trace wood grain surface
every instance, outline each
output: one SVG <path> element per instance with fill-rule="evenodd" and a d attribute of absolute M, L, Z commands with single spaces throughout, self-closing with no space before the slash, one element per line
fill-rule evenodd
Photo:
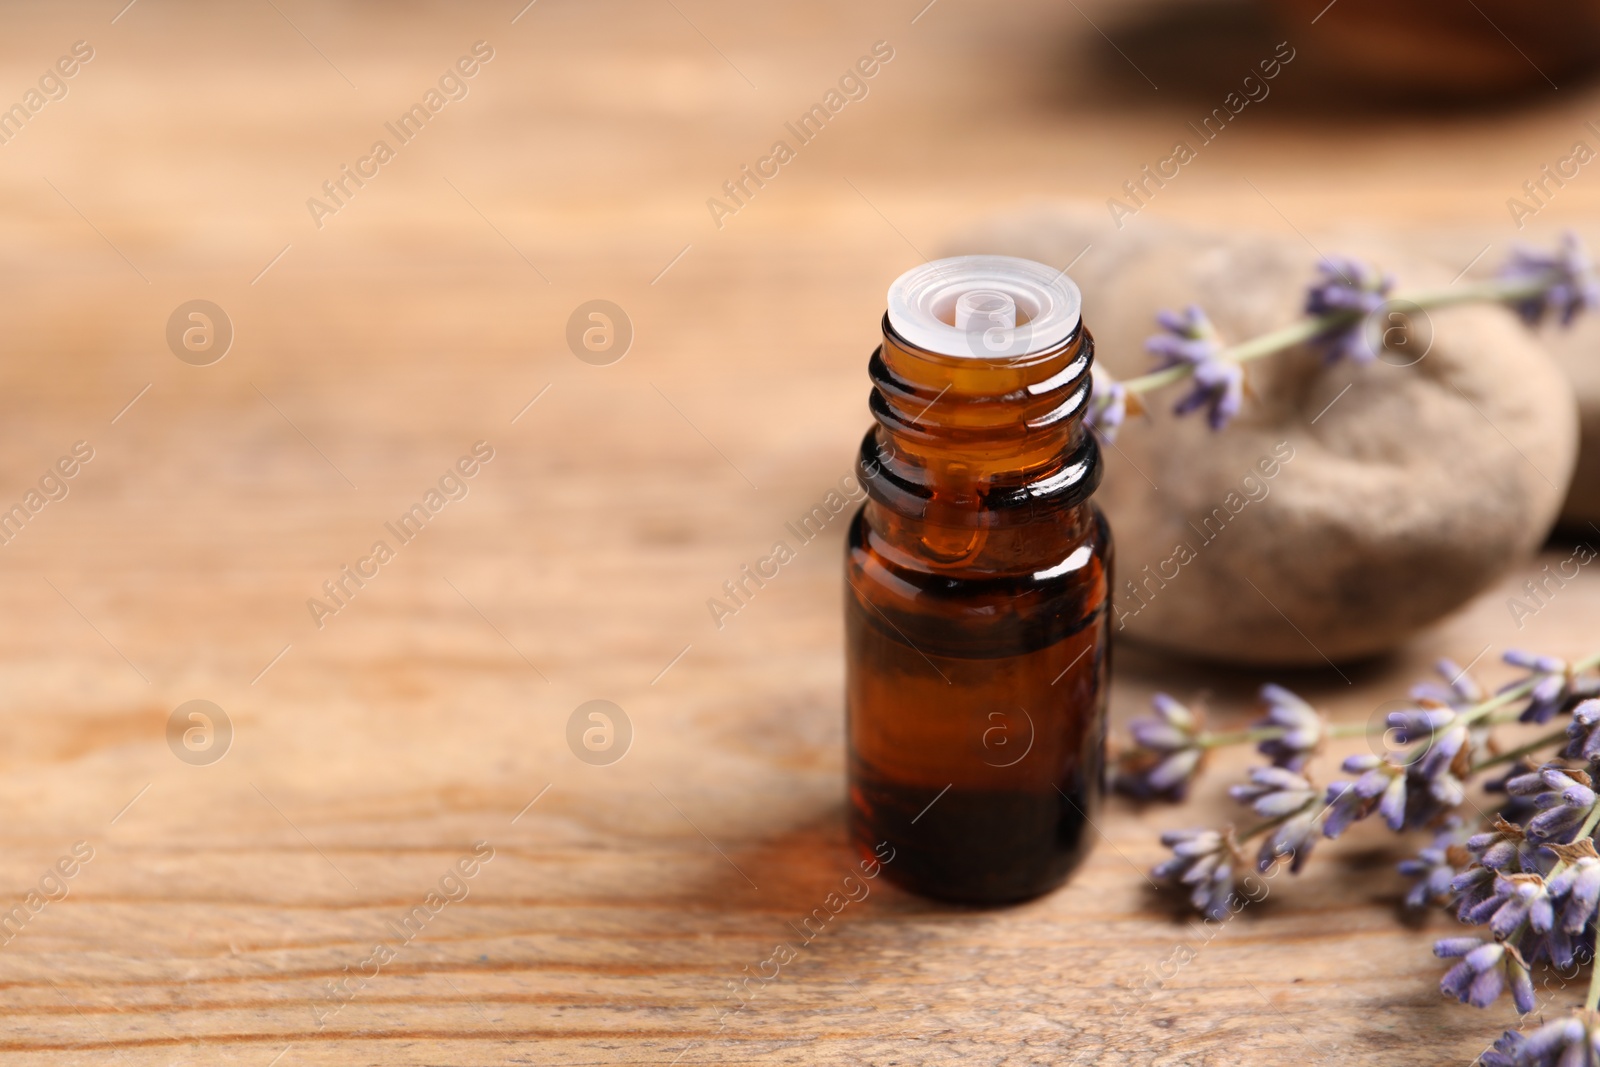
<path fill-rule="evenodd" d="M 876 881 L 807 942 L 796 926 L 838 890 L 853 861 L 842 832 L 840 524 L 827 530 L 718 630 L 705 603 L 845 475 L 867 418 L 865 369 L 889 281 L 974 220 L 1042 198 L 1111 196 L 1285 37 L 1314 49 L 1315 25 L 1273 31 L 1245 8 L 1019 2 L 751 5 L 712 0 L 405 5 L 95 0 L 0 11 L 0 106 L 19 101 L 81 40 L 94 52 L 1 148 L 0 511 L 19 502 L 78 441 L 94 453 L 1 549 L 0 904 L 25 910 L 0 947 L 0 1061 L 24 1064 L 1339 1064 L 1468 1063 L 1511 1017 L 1442 1001 L 1429 945 L 1446 923 L 1402 924 L 1394 844 L 1355 833 L 1219 930 L 1206 931 L 1146 883 L 1160 829 L 1230 817 L 1223 789 L 1244 758 L 1219 757 L 1190 811 L 1107 805 L 1093 858 L 1060 893 L 1001 912 L 940 908 Z M 1576 84 L 1486 114 L 1340 111 L 1338 85 L 1293 85 L 1294 67 L 1147 207 L 1151 214 L 1312 234 L 1336 223 L 1419 230 L 1461 225 L 1516 236 L 1503 201 L 1583 133 L 1598 98 Z M 1286 678 L 1343 720 L 1363 720 L 1448 652 L 1498 682 L 1497 653 L 1513 643 L 1564 656 L 1593 649 L 1600 590 L 1587 572 L 1519 631 L 1503 605 L 1529 563 L 1458 617 L 1376 664 Z M 1120 648 L 1112 708 L 1123 722 L 1158 688 L 1208 697 L 1219 722 L 1245 722 L 1257 677 L 1162 660 Z M 706 205 L 882 40 L 894 57 L 719 228 Z M 320 626 L 307 606 L 480 441 L 494 452 L 448 503 Z M 481 40 L 493 56 L 331 215 L 306 207 Z M 623 307 L 635 334 L 624 359 L 597 367 L 568 350 L 568 317 L 595 298 Z M 235 333 L 225 359 L 195 367 L 168 349 L 168 318 L 196 298 L 222 307 Z M 568 717 L 593 698 L 623 708 L 634 735 L 624 760 L 590 766 L 568 748 Z M 223 759 L 192 765 L 168 746 L 169 716 L 187 700 L 213 701 L 234 731 Z M 1540 225 L 1594 215 L 1600 179 L 1584 174 L 1539 215 Z M 732 991 L 783 943 L 796 952 L 744 1005 Z M 447 879 L 478 841 L 493 857 Z"/>

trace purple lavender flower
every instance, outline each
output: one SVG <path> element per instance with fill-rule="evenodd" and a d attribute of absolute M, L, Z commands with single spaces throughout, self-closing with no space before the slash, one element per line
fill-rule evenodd
<path fill-rule="evenodd" d="M 1174 413 L 1180 416 L 1201 407 L 1206 407 L 1208 424 L 1214 432 L 1222 429 L 1242 410 L 1244 377 L 1242 368 L 1237 362 L 1219 357 L 1198 364 L 1192 375 L 1192 390 L 1174 406 Z"/>
<path fill-rule="evenodd" d="M 1162 833 L 1161 842 L 1174 851 L 1174 857 L 1158 865 L 1151 873 L 1154 878 L 1190 889 L 1190 901 L 1196 909 L 1208 918 L 1220 919 L 1229 911 L 1234 895 L 1234 871 L 1242 863 L 1231 830 L 1191 829 Z"/>
<path fill-rule="evenodd" d="M 1530 841 L 1521 826 L 1496 815 L 1493 828 L 1467 838 L 1466 852 L 1476 862 L 1451 879 L 1450 888 L 1456 896 L 1456 914 L 1464 923 L 1485 924 L 1509 898 L 1510 877 L 1532 873 L 1536 875 L 1544 870 L 1539 859 L 1542 846 L 1536 841 Z M 1553 848 L 1567 848 L 1559 844 Z"/>
<path fill-rule="evenodd" d="M 1345 772 L 1360 775 L 1354 782 L 1337 781 L 1329 784 L 1326 795 L 1327 813 L 1322 831 L 1328 838 L 1337 838 L 1352 823 L 1365 818 L 1383 803 L 1393 808 L 1397 803 L 1403 813 L 1405 778 L 1400 769 L 1374 756 L 1365 755 L 1348 757 L 1341 766 Z"/>
<path fill-rule="evenodd" d="M 1554 764 L 1547 764 L 1539 770 L 1510 779 L 1506 784 L 1508 793 L 1514 796 L 1532 797 L 1535 808 L 1541 812 L 1528 822 L 1527 831 L 1530 837 L 1547 841 L 1561 841 L 1578 829 L 1594 808 L 1597 798 L 1588 775 L 1581 771 L 1564 769 Z"/>
<path fill-rule="evenodd" d="M 1393 275 L 1379 273 L 1364 263 L 1349 257 L 1335 256 L 1326 258 L 1317 266 L 1321 277 L 1309 290 L 1305 310 L 1311 316 L 1339 316 L 1311 340 L 1313 345 L 1321 350 L 1328 364 L 1346 357 L 1357 363 L 1368 363 L 1377 356 L 1366 340 L 1363 328 L 1367 317 L 1384 304 L 1394 283 Z"/>
<path fill-rule="evenodd" d="M 1458 908 L 1458 918 L 1464 923 L 1471 925 L 1481 925 L 1488 922 L 1512 901 L 1514 883 L 1506 876 L 1497 873 L 1491 878 L 1488 892 L 1484 894 L 1469 907 L 1464 905 Z"/>
<path fill-rule="evenodd" d="M 1600 758 L 1600 699 L 1586 699 L 1573 709 L 1573 720 L 1567 729 L 1569 741 L 1560 754 L 1569 759 L 1580 759 L 1592 762 Z"/>
<path fill-rule="evenodd" d="M 1475 910 L 1470 921 L 1475 923 L 1483 921 L 1478 915 L 1486 913 L 1491 932 L 1499 939 L 1513 938 L 1524 924 L 1537 933 L 1547 933 L 1554 925 L 1554 905 L 1549 888 L 1542 877 L 1536 874 L 1519 874 L 1496 877 L 1493 896 Z"/>
<path fill-rule="evenodd" d="M 1581 699 L 1600 693 L 1600 686 L 1594 678 L 1579 678 L 1566 661 L 1555 657 L 1539 656 L 1515 649 L 1503 652 L 1503 661 L 1531 672 L 1527 677 L 1502 688 L 1501 693 L 1530 681 L 1534 683 L 1528 698 L 1529 702 L 1520 716 L 1520 721 L 1543 724 L 1558 713 L 1567 710 Z"/>
<path fill-rule="evenodd" d="M 1571 934 L 1555 921 L 1558 902 L 1542 877 L 1536 874 L 1517 874 L 1508 876 L 1495 875 L 1491 891 L 1469 907 L 1464 902 L 1459 911 L 1462 921 L 1476 925 L 1488 922 L 1495 936 L 1510 947 L 1516 941 L 1515 951 L 1521 964 L 1536 963 L 1547 959 L 1563 969 L 1569 967 L 1574 960 L 1574 944 Z"/>
<path fill-rule="evenodd" d="M 1548 888 L 1554 910 L 1560 917 L 1560 928 L 1570 934 L 1580 934 L 1595 917 L 1600 904 L 1600 856 L 1596 852 L 1592 840 L 1585 838 L 1573 846 L 1558 847 L 1569 864 L 1549 879 Z"/>
<path fill-rule="evenodd" d="M 1477 863 L 1465 868 L 1452 879 L 1450 887 L 1456 896 L 1456 911 L 1463 922 L 1482 923 L 1493 913 L 1499 905 L 1490 903 L 1496 896 L 1499 879 L 1503 876 L 1526 873 L 1540 873 L 1543 869 L 1540 860 L 1541 845 L 1528 839 L 1522 827 L 1497 816 L 1491 829 L 1467 838 L 1466 850 Z"/>
<path fill-rule="evenodd" d="M 1558 657 L 1538 656 L 1521 650 L 1511 649 L 1503 653 L 1503 661 L 1531 672 L 1528 677 L 1503 687 L 1503 691 L 1530 681 L 1534 683 L 1528 699 L 1529 703 L 1520 717 L 1523 722 L 1545 723 L 1558 712 L 1563 701 L 1567 682 L 1567 663 Z"/>
<path fill-rule="evenodd" d="M 1145 343 L 1146 350 L 1162 360 L 1161 369 L 1182 364 L 1197 364 L 1215 357 L 1222 348 L 1214 326 L 1199 306 L 1190 304 L 1181 314 L 1165 310 L 1157 311 L 1156 322 L 1167 333 L 1151 336 Z"/>
<path fill-rule="evenodd" d="M 1342 765 L 1345 772 L 1360 775 L 1354 782 L 1335 782 L 1330 785 L 1326 797 L 1330 810 L 1324 821 L 1324 834 L 1336 838 L 1348 825 L 1377 811 L 1392 831 L 1424 826 L 1454 809 L 1465 797 L 1464 787 L 1452 768 L 1467 739 L 1467 729 L 1455 722 L 1436 736 L 1422 755 L 1403 767 L 1371 755 L 1349 756 Z"/>
<path fill-rule="evenodd" d="M 1410 690 L 1410 696 L 1417 701 L 1430 701 L 1460 710 L 1482 702 L 1486 695 L 1480 686 L 1465 671 L 1448 658 L 1442 658 L 1435 663 L 1435 671 L 1446 680 L 1444 684 L 1431 681 L 1420 682 Z"/>
<path fill-rule="evenodd" d="M 1221 430 L 1242 408 L 1244 377 L 1242 367 L 1235 361 L 1224 356 L 1216 330 L 1198 306 L 1189 305 L 1181 315 L 1164 310 L 1158 313 L 1157 322 L 1168 333 L 1153 335 L 1145 343 L 1146 350 L 1161 360 L 1158 370 L 1185 365 L 1192 366 L 1191 391 L 1174 406 L 1174 413 L 1180 416 L 1203 406 L 1208 410 L 1208 423 L 1213 430 Z"/>
<path fill-rule="evenodd" d="M 1386 720 L 1397 744 L 1410 744 L 1434 738 L 1436 734 L 1442 734 L 1457 718 L 1456 711 L 1446 706 L 1428 701 L 1419 703 L 1417 707 L 1389 713 Z"/>
<path fill-rule="evenodd" d="M 1527 1038 L 1519 1031 L 1507 1030 L 1496 1041 L 1491 1049 L 1483 1053 L 1477 1062 L 1480 1067 L 1520 1067 L 1528 1062 L 1523 1054 L 1527 1047 Z M 1535 1063 L 1548 1063 L 1550 1067 L 1559 1067 L 1555 1060 L 1540 1060 Z"/>
<path fill-rule="evenodd" d="M 1543 288 L 1531 295 L 1513 299 L 1510 304 L 1527 323 L 1537 326 L 1549 312 L 1558 314 L 1562 326 L 1569 325 L 1580 312 L 1600 306 L 1600 285 L 1587 250 L 1574 231 L 1563 232 L 1560 248 L 1554 254 L 1524 247 L 1514 249 L 1512 257 L 1499 276 L 1502 281 L 1512 283 L 1543 282 Z"/>
<path fill-rule="evenodd" d="M 1310 804 L 1317 794 L 1310 782 L 1299 774 L 1280 767 L 1252 768 L 1249 773 L 1250 783 L 1230 786 L 1229 795 L 1240 803 L 1249 804 L 1256 813 L 1266 818 L 1279 818 L 1296 812 Z"/>
<path fill-rule="evenodd" d="M 1469 730 L 1454 711 L 1442 708 L 1419 708 L 1414 715 L 1402 712 L 1391 714 L 1389 721 L 1404 732 L 1414 733 L 1420 738 L 1424 737 L 1419 728 L 1426 725 L 1428 733 L 1424 751 L 1410 762 L 1407 768 L 1408 788 L 1407 806 L 1413 826 L 1421 824 L 1447 809 L 1452 809 L 1463 801 L 1466 792 L 1456 772 L 1466 773 L 1464 767 L 1458 767 L 1468 750 Z M 1391 823 L 1391 829 L 1401 829 Z"/>
<path fill-rule="evenodd" d="M 1572 936 L 1560 925 L 1554 925 L 1550 930 L 1540 933 L 1524 932 L 1517 948 L 1523 960 L 1531 965 L 1547 960 L 1562 970 L 1570 969 L 1576 958 L 1576 944 Z"/>
<path fill-rule="evenodd" d="M 1457 874 L 1451 881 L 1450 888 L 1455 897 L 1455 906 L 1458 917 L 1465 921 L 1464 917 L 1488 901 L 1493 895 L 1496 875 L 1493 870 L 1480 866 L 1472 866 Z"/>
<path fill-rule="evenodd" d="M 1414 911 L 1430 904 L 1443 904 L 1452 897 L 1452 882 L 1472 863 L 1472 856 L 1466 846 L 1468 838 L 1467 829 L 1459 818 L 1451 817 L 1436 835 L 1430 845 L 1421 849 L 1415 858 L 1401 861 L 1398 873 L 1417 880 L 1405 898 L 1405 905 Z"/>
<path fill-rule="evenodd" d="M 1396 831 L 1408 826 L 1413 828 L 1428 824 L 1461 804 L 1466 796 L 1461 776 L 1466 773 L 1472 732 L 1453 710 L 1435 705 L 1389 714 L 1388 723 L 1404 742 L 1415 742 L 1414 748 L 1401 759 L 1405 768 L 1406 789 L 1403 803 L 1394 801 L 1395 808 L 1383 810 L 1387 821 Z"/>
<path fill-rule="evenodd" d="M 1525 755 L 1515 760 L 1504 769 L 1481 780 L 1481 786 L 1486 794 L 1506 794 L 1506 784 L 1513 779 L 1537 770 L 1540 765 Z M 1523 825 L 1538 812 L 1530 797 L 1506 795 L 1504 800 L 1498 807 L 1495 814 L 1498 821 L 1502 819 L 1519 826 Z"/>
<path fill-rule="evenodd" d="M 1600 1034 L 1593 1031 L 1579 1018 L 1570 1015 L 1545 1024 L 1529 1035 L 1507 1030 L 1490 1051 L 1484 1053 L 1478 1062 L 1484 1067 L 1589 1067 L 1600 1062 Z"/>
<path fill-rule="evenodd" d="M 1253 728 L 1281 728 L 1285 734 L 1261 742 L 1258 747 L 1261 753 L 1271 759 L 1274 765 L 1295 772 L 1302 770 L 1321 743 L 1325 728 L 1323 717 L 1309 704 L 1287 689 L 1270 683 L 1261 687 L 1260 696 L 1268 711 L 1263 719 L 1253 724 Z"/>
<path fill-rule="evenodd" d="M 1290 857 L 1290 873 L 1297 873 L 1313 846 L 1320 830 L 1321 816 L 1317 803 L 1318 792 L 1307 778 L 1282 767 L 1253 768 L 1250 772 L 1251 783 L 1232 786 L 1228 792 L 1237 801 L 1250 804 L 1254 811 L 1265 818 L 1280 820 L 1264 838 L 1257 857 L 1257 869 L 1266 873 L 1280 857 Z"/>
<path fill-rule="evenodd" d="M 1096 380 L 1084 418 L 1085 425 L 1109 442 L 1114 442 L 1128 412 L 1128 391 L 1122 382 L 1109 381 L 1102 387 L 1100 381 Z"/>
<path fill-rule="evenodd" d="M 1120 757 L 1114 785 L 1121 793 L 1143 799 L 1162 798 L 1181 802 L 1198 768 L 1205 750 L 1201 743 L 1202 721 L 1198 714 L 1165 693 L 1156 693 L 1152 699 L 1155 717 L 1134 720 L 1129 726 L 1136 747 Z"/>
<path fill-rule="evenodd" d="M 1535 846 L 1530 846 L 1524 828 L 1498 816 L 1491 829 L 1468 837 L 1465 847 L 1483 867 L 1492 871 L 1514 873 L 1533 869 L 1533 863 Z"/>
<path fill-rule="evenodd" d="M 1276 826 L 1264 837 L 1257 856 L 1257 869 L 1263 873 L 1269 871 L 1277 859 L 1288 858 L 1290 873 L 1298 873 L 1322 832 L 1323 811 L 1321 805 L 1313 804 L 1302 809 Z"/>
<path fill-rule="evenodd" d="M 1477 1007 L 1488 1007 L 1497 999 L 1509 982 L 1518 1011 L 1525 1013 L 1534 1009 L 1535 1001 L 1531 977 L 1514 950 L 1499 942 L 1470 937 L 1446 938 L 1436 943 L 1434 951 L 1439 958 L 1461 958 L 1440 980 L 1441 991 Z"/>

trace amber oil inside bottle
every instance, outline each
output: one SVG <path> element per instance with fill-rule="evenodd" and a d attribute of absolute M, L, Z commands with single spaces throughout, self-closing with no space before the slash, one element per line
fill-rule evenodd
<path fill-rule="evenodd" d="M 909 310 L 939 323 L 917 322 L 893 289 L 881 345 L 870 360 L 872 429 L 863 442 L 856 469 L 868 496 L 848 533 L 846 606 L 849 796 L 853 839 L 867 857 L 885 841 L 894 849 L 884 873 L 913 892 L 954 901 L 994 905 L 1033 897 L 1060 885 L 1086 852 L 1101 788 L 1108 669 L 1111 541 L 1105 522 L 1089 498 L 1099 479 L 1099 453 L 1081 418 L 1087 404 L 1093 341 L 1077 316 L 1076 289 L 1048 267 L 997 257 L 963 257 L 929 264 L 944 296 Z M 1019 263 L 1028 269 L 1013 308 L 1018 337 L 997 326 L 998 347 L 973 332 L 957 344 L 949 294 L 988 288 L 993 273 L 1016 280 Z"/>

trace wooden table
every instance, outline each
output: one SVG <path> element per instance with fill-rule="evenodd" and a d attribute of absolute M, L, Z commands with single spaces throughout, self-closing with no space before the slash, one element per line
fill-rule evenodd
<path fill-rule="evenodd" d="M 1008 911 L 951 911 L 882 884 L 838 914 L 741 1012 L 730 990 L 837 888 L 851 859 L 842 836 L 840 527 L 831 528 L 719 630 L 705 604 L 846 473 L 865 423 L 866 369 L 887 282 L 972 220 L 1043 197 L 1107 198 L 1208 104 L 1157 46 L 1162 13 L 1129 5 L 815 4 L 779 9 L 709 0 L 411 6 L 108 1 L 8 10 L 0 57 L 0 102 L 17 100 L 80 39 L 94 54 L 0 151 L 6 358 L 0 364 L 0 507 L 11 507 L 79 440 L 94 456 L 0 551 L 5 596 L 0 901 L 49 890 L 0 950 L 7 1064 L 987 1063 L 1466 1063 L 1511 1017 L 1442 1001 L 1429 942 L 1448 924 L 1402 925 L 1390 843 L 1356 833 L 1210 938 L 1146 884 L 1159 829 L 1227 818 L 1223 788 L 1244 760 L 1219 759 L 1190 812 L 1108 804 L 1093 859 L 1064 891 Z M 1496 116 L 1323 118 L 1292 100 L 1249 117 L 1149 207 L 1152 214 L 1288 229 L 1294 219 L 1411 227 L 1504 226 L 1504 198 L 1574 137 L 1594 92 L 1564 90 Z M 1284 678 L 1343 719 L 1363 719 L 1445 653 L 1489 663 L 1511 643 L 1565 655 L 1588 650 L 1600 593 L 1587 575 L 1517 633 L 1494 594 L 1379 665 Z M 855 99 L 718 228 L 706 203 L 882 40 L 895 51 Z M 1121 649 L 1112 706 L 1124 721 L 1158 688 L 1209 698 L 1220 722 L 1244 722 L 1257 677 L 1158 660 Z M 363 164 L 373 142 L 480 40 L 494 52 L 391 161 Z M 574 308 L 597 298 L 622 306 L 636 334 L 624 359 L 603 367 L 576 359 L 565 337 Z M 481 440 L 494 457 L 387 563 L 358 563 Z M 168 348 L 168 317 L 195 298 L 219 304 L 235 332 L 225 359 L 196 367 Z M 634 734 L 625 760 L 588 765 L 566 743 L 573 709 L 596 698 L 622 707 Z M 220 706 L 234 734 L 220 761 L 168 745 L 169 717 L 191 699 Z M 348 565 L 375 569 L 338 612 L 315 619 L 307 604 Z M 333 214 L 307 209 L 344 164 L 371 172 Z M 432 899 L 441 879 L 481 840 L 494 856 Z M 378 964 L 371 949 L 423 906 L 409 940 Z M 1573 183 L 1559 211 L 1594 214 L 1598 185 Z M 49 874 L 82 841 L 93 859 Z"/>

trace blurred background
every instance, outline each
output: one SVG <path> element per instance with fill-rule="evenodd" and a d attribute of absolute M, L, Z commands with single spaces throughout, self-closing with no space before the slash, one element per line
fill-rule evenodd
<path fill-rule="evenodd" d="M 1085 1049 L 1109 1062 L 1278 1063 L 1314 1044 L 1357 1064 L 1448 1048 L 1470 1060 L 1499 1020 L 1449 1015 L 1429 989 L 1428 933 L 1396 926 L 1387 882 L 1354 907 L 1308 884 L 1269 906 L 1274 938 L 1235 929 L 1130 1016 L 1128 991 L 1185 936 L 1140 877 L 1175 815 L 1111 806 L 1094 860 L 1062 893 L 1005 914 L 950 912 L 887 889 L 849 910 L 745 1011 L 728 989 L 834 889 L 843 868 L 839 522 L 720 625 L 707 604 L 847 474 L 868 421 L 866 371 L 890 280 L 997 224 L 1061 204 L 1115 218 L 1107 205 L 1285 45 L 1294 59 L 1125 224 L 1296 242 L 1360 231 L 1454 274 L 1569 227 L 1599 235 L 1600 173 L 1583 168 L 1522 218 L 1507 203 L 1581 141 L 1600 149 L 1599 9 L 1587 4 L 1315 2 L 724 3 L 718 0 L 432 4 L 114 1 L 7 5 L 0 68 L 0 120 L 4 357 L 0 366 L 0 507 L 27 511 L 0 550 L 4 596 L 1 891 L 20 902 L 79 840 L 95 855 L 0 947 L 1 1058 L 21 1063 L 193 1063 L 1056 1062 Z M 1474 598 L 1388 655 L 1288 673 L 1309 697 L 1356 720 L 1397 695 L 1440 653 L 1491 665 L 1507 644 L 1578 654 L 1600 606 L 1587 574 L 1520 628 L 1504 603 L 1545 562 L 1568 558 L 1587 517 L 1536 558 L 1566 476 L 1524 532 L 1528 547 L 1472 572 Z M 1112 699 L 1119 720 L 1159 689 L 1208 693 L 1241 722 L 1263 673 L 1126 646 Z M 338 985 L 478 840 L 495 856 L 381 973 Z M 576 708 L 604 699 L 619 746 L 603 760 L 571 741 Z M 1397 975 L 1361 954 L 1379 938 L 1403 943 L 1416 971 Z M 421 502 L 430 518 L 409 541 L 386 528 Z M 820 103 L 829 121 L 804 139 L 790 129 Z"/>

